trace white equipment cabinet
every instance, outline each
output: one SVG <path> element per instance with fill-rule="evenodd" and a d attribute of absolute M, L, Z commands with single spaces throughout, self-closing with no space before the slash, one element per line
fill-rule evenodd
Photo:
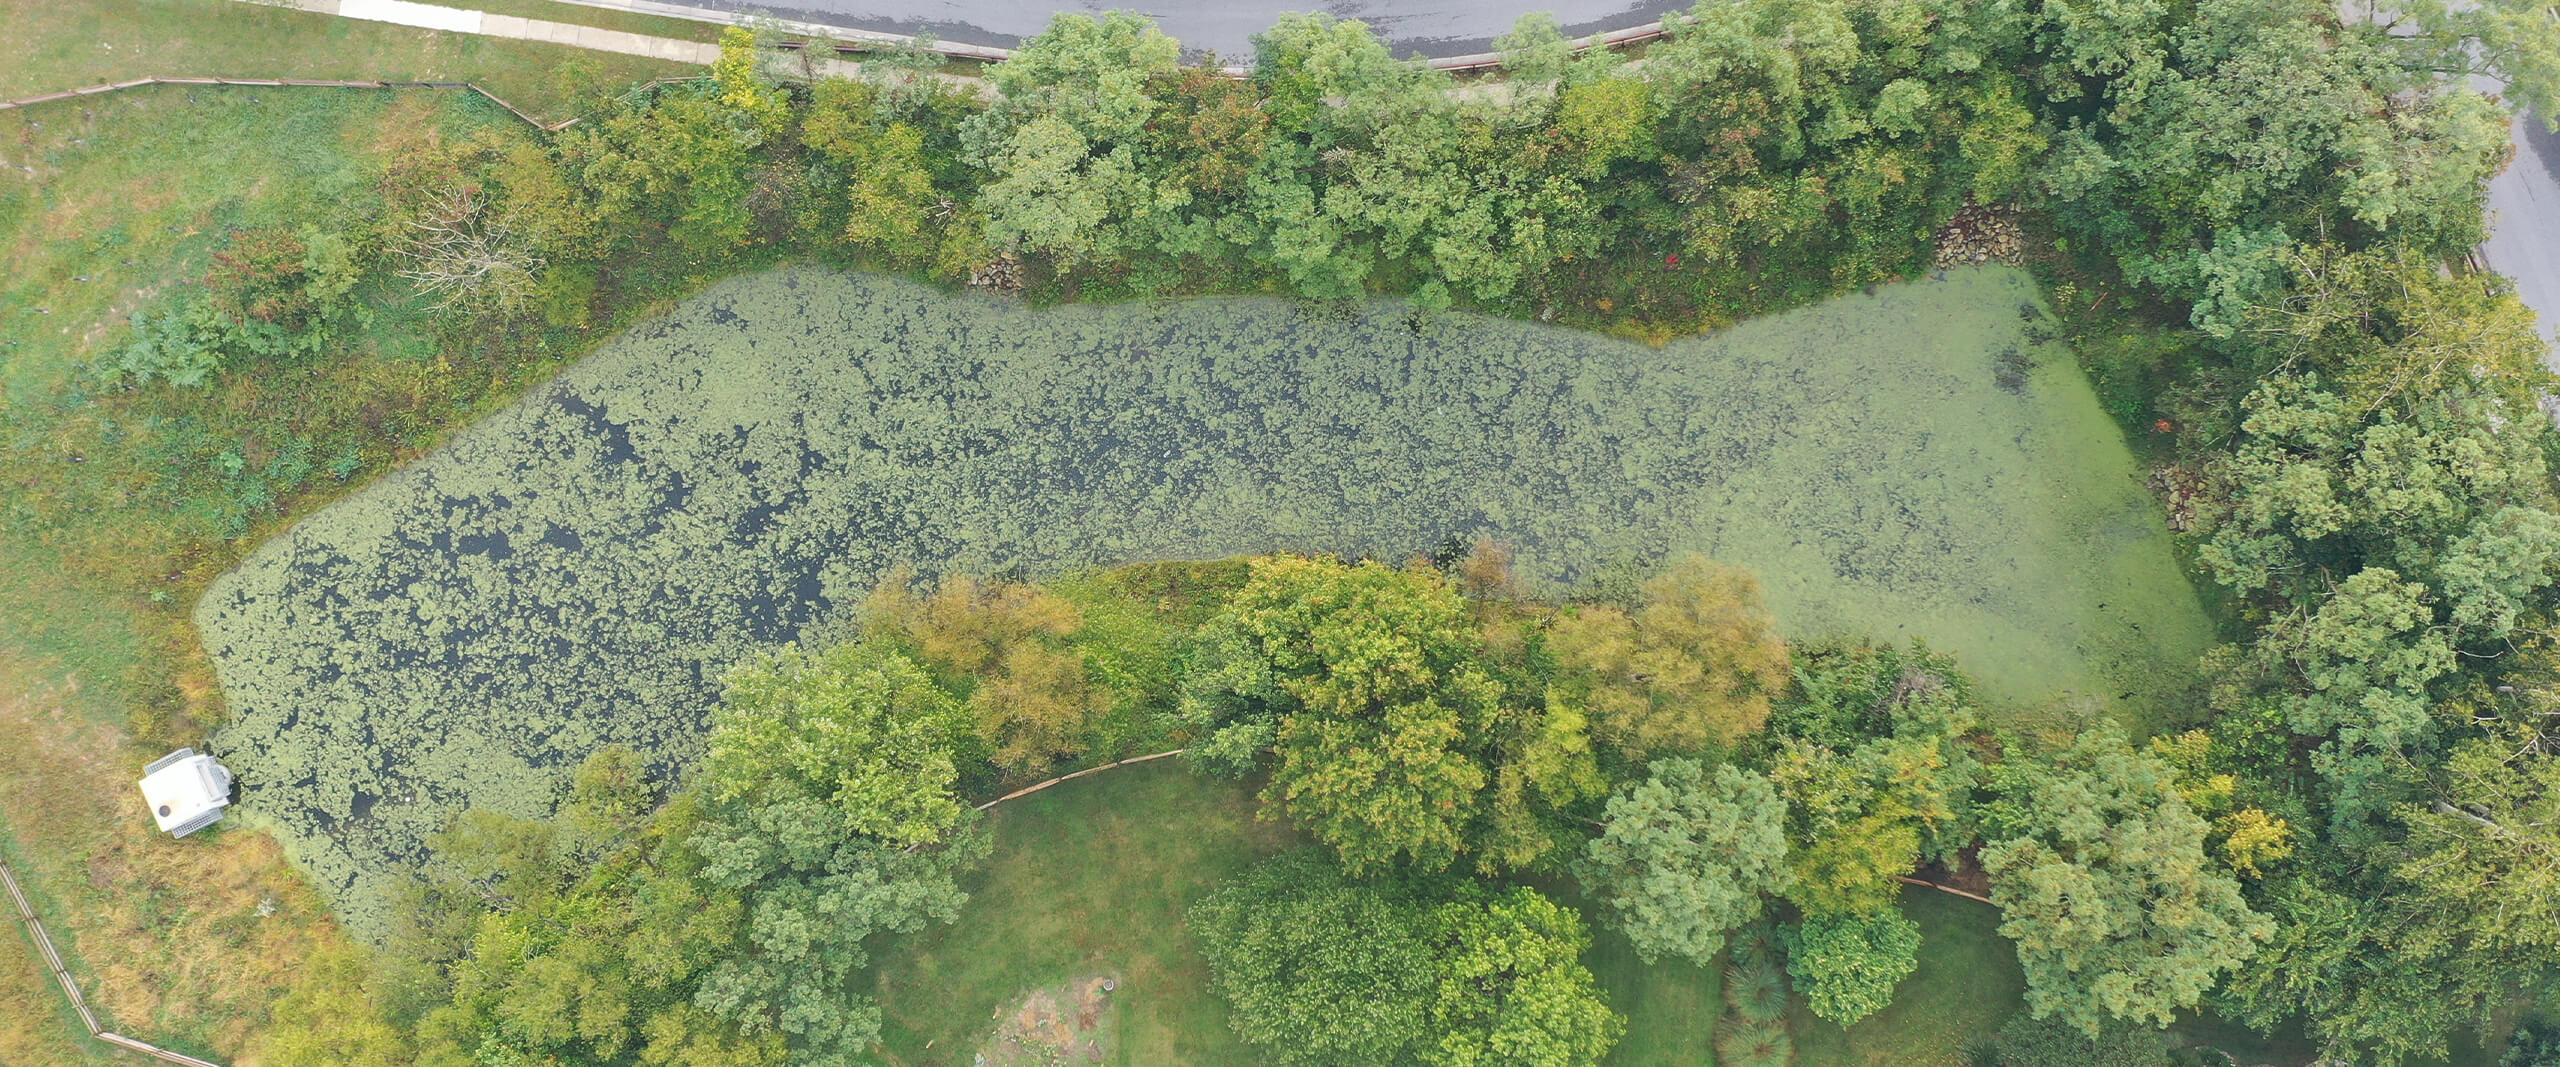
<path fill-rule="evenodd" d="M 181 748 L 149 764 L 139 785 L 160 829 L 180 838 L 220 820 L 229 801 L 232 773 L 210 756 L 199 754 L 190 748 Z"/>

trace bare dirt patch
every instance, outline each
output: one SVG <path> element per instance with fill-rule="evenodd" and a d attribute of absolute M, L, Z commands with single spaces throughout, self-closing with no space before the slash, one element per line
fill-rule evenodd
<path fill-rule="evenodd" d="M 995 1031 L 980 1047 L 973 1062 L 978 1067 L 1059 1067 L 1107 1062 L 1115 1037 L 1117 978 L 1107 975 L 1087 975 L 1056 985 L 1038 988 L 997 1013 Z"/>

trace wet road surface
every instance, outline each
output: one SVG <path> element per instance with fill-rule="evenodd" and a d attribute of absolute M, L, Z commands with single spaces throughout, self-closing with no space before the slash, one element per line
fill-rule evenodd
<path fill-rule="evenodd" d="M 2545 363 L 2560 371 L 2560 134 L 2549 129 L 2540 116 L 2529 114 L 2516 118 L 2512 131 L 2516 152 L 2513 162 L 2489 184 L 2490 237 L 2479 249 L 2488 266 L 2513 280 L 2522 301 L 2537 312 L 2546 342 L 2550 344 Z"/>

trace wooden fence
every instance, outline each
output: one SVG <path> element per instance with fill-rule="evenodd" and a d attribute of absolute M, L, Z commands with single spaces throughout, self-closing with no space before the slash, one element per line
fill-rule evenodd
<path fill-rule="evenodd" d="M 196 1067 L 221 1067 L 211 1062 L 161 1048 L 139 1040 L 104 1030 L 86 1001 L 49 935 L 35 915 L 29 901 L 5 860 L 0 860 L 0 885 L 4 885 L 26 934 L 35 945 L 50 974 L 68 1000 L 89 1035 L 96 1039 L 168 1062 Z"/>
<path fill-rule="evenodd" d="M 185 85 L 271 87 L 325 87 L 383 89 L 418 88 L 462 89 L 484 97 L 522 120 L 547 131 L 556 131 L 576 122 L 575 118 L 556 123 L 545 123 L 475 83 L 456 81 L 362 81 L 295 79 L 260 79 L 193 76 L 152 76 L 121 82 L 104 84 L 10 100 L 0 101 L 0 111 L 151 85 Z"/>
<path fill-rule="evenodd" d="M 1085 769 L 1028 786 L 976 806 L 976 810 L 983 812 L 1007 801 L 1041 791 L 1066 781 L 1122 766 L 1148 762 L 1180 754 L 1188 749 L 1177 749 L 1169 751 L 1126 759 Z"/>

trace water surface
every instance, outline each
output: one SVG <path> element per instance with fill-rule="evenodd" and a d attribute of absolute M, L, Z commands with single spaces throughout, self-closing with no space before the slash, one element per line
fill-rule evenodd
<path fill-rule="evenodd" d="M 240 774 L 245 810 L 276 828 L 359 930 L 378 931 L 381 885 L 451 813 L 474 803 L 529 815 L 547 811 L 569 766 L 604 743 L 635 745 L 672 774 L 692 757 L 721 672 L 741 656 L 837 616 L 891 566 L 1041 576 L 1084 565 L 1292 550 L 1405 558 L 1455 537 L 1510 541 L 1524 577 L 1553 590 L 1604 568 L 1639 569 L 1691 549 L 1758 569 L 1788 630 L 1920 638 L 1956 654 L 2001 701 L 2118 700 L 2186 669 L 2208 632 L 2133 463 L 2066 351 L 2040 342 L 2044 312 L 2024 273 L 1989 267 L 1875 291 L 1660 348 L 1512 321 L 1243 298 L 1043 310 L 876 277 L 797 268 L 728 281 L 608 346 L 436 453 L 294 526 L 212 585 L 197 612 L 232 712 L 212 746 Z"/>

